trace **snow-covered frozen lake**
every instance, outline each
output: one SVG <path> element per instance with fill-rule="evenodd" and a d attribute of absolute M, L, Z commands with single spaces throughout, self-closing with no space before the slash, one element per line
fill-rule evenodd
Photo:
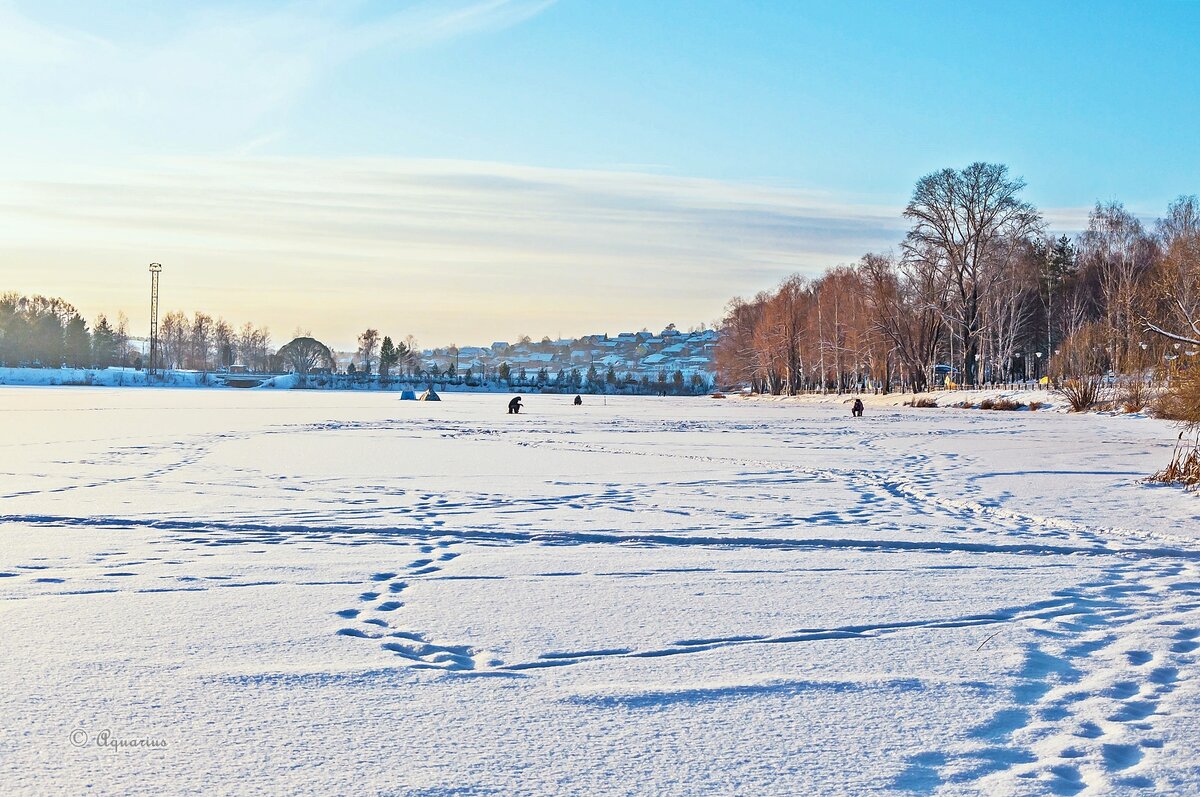
<path fill-rule="evenodd" d="M 504 415 L 506 396 L 445 394 L 443 403 L 402 402 L 390 394 L 0 387 L 0 630 L 0 794 L 692 795 L 1200 793 L 1200 540 L 1200 497 L 1139 482 L 1167 460 L 1175 430 L 1156 420 L 1021 412 L 877 409 L 855 422 L 844 407 L 699 399 L 591 398 L 575 409 L 566 397 L 528 396 L 525 416 Z"/>

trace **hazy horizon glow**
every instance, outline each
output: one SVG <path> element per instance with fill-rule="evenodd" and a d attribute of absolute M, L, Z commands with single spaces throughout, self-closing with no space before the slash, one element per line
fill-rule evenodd
<path fill-rule="evenodd" d="M 838 205 L 829 197 L 788 190 L 646 174 L 560 170 L 445 161 L 246 159 L 174 163 L 154 171 L 94 175 L 82 182 L 20 182 L 0 203 L 6 209 L 0 230 L 10 250 L 39 252 L 38 262 L 7 268 L 18 289 L 62 295 L 90 315 L 124 309 L 135 326 L 145 324 L 146 265 L 133 258 L 150 251 L 163 266 L 163 309 L 197 310 L 269 324 L 277 340 L 299 326 L 342 348 L 367 324 L 397 337 L 412 333 L 428 345 L 485 343 L 522 334 L 568 336 L 676 323 L 683 327 L 717 320 L 728 297 L 770 286 L 784 275 L 857 259 L 862 247 L 887 248 L 903 233 L 896 209 Z M 45 242 L 66 225 L 74 234 L 47 251 Z"/>
<path fill-rule="evenodd" d="M 1118 199 L 1152 219 L 1178 194 L 1200 191 L 1200 157 L 1187 136 L 1200 118 L 1200 92 L 1177 91 L 1184 67 L 1198 56 L 1199 6 L 1093 3 L 1086 16 L 1022 0 L 992 9 L 931 0 L 922 14 L 880 3 L 817 4 L 544 0 L 346 0 L 250 0 L 241 3 L 138 0 L 112 7 L 71 0 L 0 0 L 0 109 L 7 123 L 0 127 L 0 289 L 63 296 L 89 317 L 125 310 L 137 332 L 146 326 L 146 265 L 164 263 L 163 306 L 268 325 L 280 344 L 299 326 L 344 349 L 366 325 L 431 346 L 713 322 L 731 297 L 770 288 L 792 271 L 810 274 L 898 244 L 905 228 L 900 213 L 915 179 L 933 169 L 981 159 L 1008 163 L 1057 230 L 1078 230 L 1095 200 Z"/>

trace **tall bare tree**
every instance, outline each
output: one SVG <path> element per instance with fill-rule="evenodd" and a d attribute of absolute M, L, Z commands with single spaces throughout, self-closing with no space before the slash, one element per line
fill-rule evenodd
<path fill-rule="evenodd" d="M 368 374 L 372 372 L 378 355 L 380 340 L 380 334 L 378 330 L 373 328 L 369 328 L 358 336 L 358 347 L 357 356 L 361 368 Z"/>
<path fill-rule="evenodd" d="M 191 326 L 190 349 L 191 353 L 190 362 L 190 367 L 197 370 L 208 371 L 210 366 L 214 323 L 213 317 L 198 310 L 193 316 Z"/>
<path fill-rule="evenodd" d="M 1014 243 L 1040 232 L 1042 224 L 1040 215 L 1033 206 L 1018 197 L 1025 186 L 1024 180 L 1009 177 L 1006 165 L 976 162 L 961 170 L 946 169 L 921 177 L 903 214 L 913 222 L 904 242 L 905 257 L 928 259 L 930 265 L 945 269 L 954 291 L 954 300 L 948 309 L 961 342 L 967 383 L 977 382 L 983 302 L 994 281 L 996 265 L 1004 261 Z"/>
<path fill-rule="evenodd" d="M 1140 314 L 1139 300 L 1143 295 L 1141 284 L 1157 259 L 1157 244 L 1144 228 L 1140 220 L 1119 202 L 1098 203 L 1089 214 L 1089 227 L 1079 238 L 1080 261 L 1091 272 L 1098 285 L 1101 317 L 1107 327 L 1109 367 L 1122 370 L 1129 365 L 1130 356 L 1137 345 L 1137 318 Z"/>
<path fill-rule="evenodd" d="M 1157 230 L 1160 244 L 1165 254 L 1153 282 L 1158 313 L 1144 322 L 1146 328 L 1172 341 L 1200 347 L 1200 198 L 1194 195 L 1180 197 L 1169 208 L 1167 217 L 1158 221 Z"/>
<path fill-rule="evenodd" d="M 232 326 L 223 318 L 219 318 L 213 328 L 213 347 L 217 366 L 226 369 L 233 365 L 236 359 L 236 352 L 235 333 Z"/>
<path fill-rule="evenodd" d="M 894 351 L 913 389 L 918 392 L 927 388 L 942 347 L 945 331 L 942 315 L 946 303 L 949 285 L 945 272 L 927 258 L 908 258 L 897 263 L 890 255 L 868 254 L 862 260 L 859 268 L 863 281 L 867 303 L 872 313 L 872 324 Z"/>
<path fill-rule="evenodd" d="M 178 311 L 173 311 L 165 315 L 160 325 L 159 336 L 161 343 L 161 366 L 170 369 L 184 367 L 190 346 L 190 324 L 185 313 Z"/>

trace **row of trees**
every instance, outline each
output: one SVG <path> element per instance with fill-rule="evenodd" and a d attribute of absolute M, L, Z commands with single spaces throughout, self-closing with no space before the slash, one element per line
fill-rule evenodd
<path fill-rule="evenodd" d="M 128 319 L 121 312 L 114 323 L 101 313 L 90 326 L 71 304 L 62 299 L 6 293 L 0 295 L 0 364 L 7 366 L 101 368 L 116 366 L 142 367 L 143 345 L 136 345 L 128 330 Z M 190 317 L 182 312 L 170 312 L 160 322 L 160 367 L 209 371 L 241 363 L 253 370 L 269 370 L 275 364 L 269 330 L 248 323 L 237 329 L 223 319 L 198 312 Z M 135 342 L 145 344 L 144 338 Z"/>
<path fill-rule="evenodd" d="M 661 368 L 654 377 L 644 373 L 640 378 L 628 370 L 623 376 L 611 365 L 603 374 L 592 364 L 587 370 L 559 368 L 553 375 L 547 368 L 542 368 L 531 374 L 523 367 L 513 371 L 507 362 L 502 362 L 497 369 L 496 376 L 500 382 L 515 387 L 549 388 L 570 392 L 655 394 L 666 393 L 678 395 L 697 394 L 705 392 L 712 387 L 711 382 L 699 373 L 686 374 L 681 370 L 668 371 Z M 467 369 L 464 378 L 470 383 L 478 381 L 472 369 Z"/>
<path fill-rule="evenodd" d="M 73 306 L 61 299 L 0 294 L 0 364 L 11 366 L 102 368 L 119 365 L 143 368 L 141 348 L 131 345 L 127 319 L 122 312 L 115 327 L 101 314 L 90 328 Z M 399 343 L 371 328 L 359 336 L 355 360 L 348 369 L 359 378 L 377 374 L 381 379 L 442 380 L 468 385 L 501 384 L 511 387 L 593 392 L 698 393 L 712 386 L 702 375 L 662 371 L 655 376 L 618 373 L 612 366 L 603 374 L 592 365 L 585 371 L 560 369 L 552 375 L 545 367 L 532 374 L 502 362 L 494 373 L 475 373 L 470 367 L 460 374 L 452 364 L 442 372 L 422 362 L 416 340 L 410 335 Z M 337 370 L 335 354 L 309 333 L 298 330 L 293 340 L 274 353 L 268 329 L 248 323 L 237 329 L 223 319 L 200 312 L 190 316 L 180 311 L 166 314 L 160 325 L 160 368 L 212 371 L 242 364 L 255 371 L 291 370 L 303 376 L 316 372 Z"/>
<path fill-rule="evenodd" d="M 397 345 L 390 336 L 380 337 L 379 330 L 369 327 L 358 338 L 358 347 L 355 357 L 355 362 L 349 366 L 359 372 L 372 373 L 377 366 L 379 376 L 388 378 L 394 369 L 400 375 L 407 374 L 414 377 L 420 366 L 420 350 L 414 337 L 409 335 Z"/>
<path fill-rule="evenodd" d="M 1170 205 L 1165 216 L 1149 228 L 1118 202 L 1096 204 L 1086 229 L 1074 238 L 1049 236 L 1039 211 L 1021 197 L 1024 181 L 1012 178 L 1004 165 L 976 163 L 960 170 L 945 169 L 919 179 L 903 215 L 912 223 L 898 253 L 868 253 L 857 264 L 833 267 L 817 278 L 789 277 L 774 291 L 730 302 L 717 352 L 719 370 L 725 382 L 749 384 L 762 392 L 793 393 L 809 390 L 924 390 L 943 379 L 968 384 L 1111 371 L 1128 374 L 1163 370 L 1179 356 L 1190 357 L 1200 345 L 1200 199 L 1184 195 Z"/>
<path fill-rule="evenodd" d="M 161 358 L 160 367 L 204 371 L 226 369 L 235 364 L 242 364 L 255 371 L 272 370 L 272 357 L 271 336 L 268 329 L 248 322 L 237 328 L 222 318 L 215 318 L 203 312 L 196 312 L 190 318 L 183 312 L 175 311 L 165 315 L 160 324 Z"/>
<path fill-rule="evenodd" d="M 10 367 L 33 366 L 107 367 L 133 361 L 137 355 L 131 350 L 127 319 L 123 313 L 111 324 L 105 315 L 98 316 L 92 329 L 72 305 L 62 299 L 39 296 L 28 297 L 11 292 L 0 295 L 0 364 Z"/>

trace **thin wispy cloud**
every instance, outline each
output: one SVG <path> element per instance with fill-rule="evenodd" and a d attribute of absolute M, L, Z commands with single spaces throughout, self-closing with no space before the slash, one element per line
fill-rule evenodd
<path fill-rule="evenodd" d="M 7 122 L 0 141 L 49 144 L 61 151 L 67 138 L 77 147 L 119 149 L 122 142 L 135 141 L 139 145 L 237 151 L 267 135 L 278 136 L 278 117 L 326 75 L 352 59 L 381 48 L 402 51 L 438 46 L 462 37 L 496 31 L 523 22 L 552 6 L 555 0 L 429 0 L 382 8 L 379 2 L 292 2 L 267 7 L 233 4 L 186 9 L 158 21 L 154 35 L 115 34 L 41 19 L 36 5 L 0 0 L 0 66 L 8 78 L 0 84 L 0 107 Z"/>
<path fill-rule="evenodd" d="M 896 208 L 849 204 L 826 194 L 736 183 L 645 174 L 551 169 L 456 161 L 263 159 L 177 161 L 154 171 L 99 173 L 89 180 L 22 181 L 0 192 L 0 229 L 9 262 L 22 263 L 21 252 L 43 251 L 39 266 L 17 266 L 23 288 L 55 289 L 33 272 L 52 263 L 66 272 L 104 274 L 87 300 L 98 308 L 129 304 L 115 289 L 125 274 L 136 297 L 144 259 L 166 262 L 175 288 L 193 304 L 236 316 L 253 315 L 287 330 L 298 324 L 324 330 L 332 340 L 348 341 L 363 318 L 382 324 L 395 316 L 430 342 L 509 334 L 516 317 L 530 333 L 581 332 L 672 321 L 688 324 L 715 320 L 729 295 L 771 285 L 794 270 L 813 272 L 896 242 L 902 226 Z"/>

